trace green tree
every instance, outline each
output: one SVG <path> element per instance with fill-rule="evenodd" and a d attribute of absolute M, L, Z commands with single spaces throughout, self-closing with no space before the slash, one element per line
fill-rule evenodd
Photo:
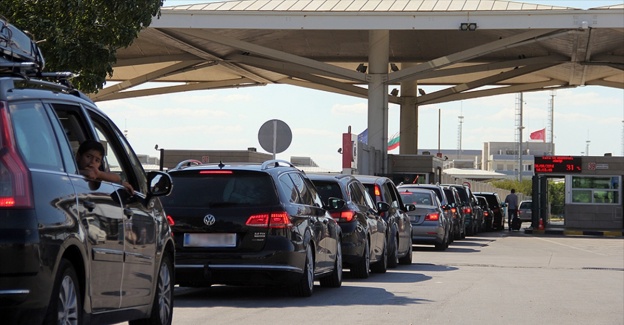
<path fill-rule="evenodd" d="M 548 180 L 548 201 L 551 207 L 551 215 L 563 215 L 563 210 L 565 199 L 565 182 L 555 182 Z"/>
<path fill-rule="evenodd" d="M 112 75 L 117 50 L 129 46 L 137 36 L 141 29 L 150 25 L 153 17 L 159 17 L 163 0 L 2 0 L 0 7 L 0 14 L 19 29 L 29 32 L 38 42 L 46 62 L 45 71 L 70 71 L 80 75 L 71 81 L 80 90 L 87 93 L 94 93 L 103 87 L 106 77 Z"/>
<path fill-rule="evenodd" d="M 502 179 L 504 180 L 492 181 L 492 185 L 499 188 L 508 190 L 515 189 L 517 193 L 521 193 L 528 197 L 532 195 L 532 179 L 522 179 L 521 183 L 516 180 L 508 179 Z"/>

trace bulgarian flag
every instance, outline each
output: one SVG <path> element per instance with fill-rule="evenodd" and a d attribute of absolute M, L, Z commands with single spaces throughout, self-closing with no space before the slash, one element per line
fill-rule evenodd
<path fill-rule="evenodd" d="M 395 149 L 399 147 L 400 145 L 400 136 L 398 132 L 394 134 L 388 142 L 388 149 L 386 150 L 390 151 Z"/>

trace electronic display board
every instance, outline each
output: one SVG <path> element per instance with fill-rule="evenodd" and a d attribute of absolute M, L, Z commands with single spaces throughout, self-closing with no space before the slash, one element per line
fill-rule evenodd
<path fill-rule="evenodd" d="M 567 156 L 534 156 L 534 173 L 582 173 L 582 164 L 581 157 Z"/>

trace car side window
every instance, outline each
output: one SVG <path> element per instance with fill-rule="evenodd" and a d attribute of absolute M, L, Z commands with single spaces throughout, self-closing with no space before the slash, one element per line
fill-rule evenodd
<path fill-rule="evenodd" d="M 109 171 L 117 173 L 121 176 L 122 181 L 125 181 L 131 184 L 135 190 L 145 193 L 147 192 L 147 181 L 140 162 L 131 150 L 125 138 L 117 128 L 113 127 L 107 120 L 91 111 L 90 116 L 94 124 L 99 141 L 103 142 L 106 151 L 105 158 L 108 164 Z"/>
<path fill-rule="evenodd" d="M 288 202 L 293 203 L 299 203 L 299 195 L 297 190 L 292 180 L 287 173 L 279 176 L 278 180 L 280 185 L 279 188 L 280 192 L 284 197 L 288 199 Z"/>
<path fill-rule="evenodd" d="M 352 201 L 357 204 L 360 205 L 366 205 L 366 203 L 362 189 L 359 187 L 357 183 L 350 183 L 348 187 L 350 191 L 348 191 Z"/>
<path fill-rule="evenodd" d="M 47 115 L 43 104 L 39 102 L 25 102 L 16 104 L 10 104 L 9 107 L 13 124 L 13 130 L 17 145 L 29 168 L 34 168 L 60 172 L 65 170 L 63 164 L 61 156 L 58 149 L 59 147 L 50 120 Z"/>
<path fill-rule="evenodd" d="M 300 174 L 296 173 L 289 173 L 289 174 L 299 194 L 300 201 L 298 203 L 309 205 L 314 205 L 313 193 L 311 192 L 309 187 L 307 186 L 305 181 Z"/>

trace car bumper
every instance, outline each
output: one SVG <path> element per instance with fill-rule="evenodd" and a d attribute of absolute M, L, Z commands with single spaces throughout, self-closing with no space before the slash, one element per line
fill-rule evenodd
<path fill-rule="evenodd" d="M 441 226 L 431 226 L 413 225 L 412 230 L 412 244 L 428 244 L 443 243 L 445 235 L 445 229 Z"/>

